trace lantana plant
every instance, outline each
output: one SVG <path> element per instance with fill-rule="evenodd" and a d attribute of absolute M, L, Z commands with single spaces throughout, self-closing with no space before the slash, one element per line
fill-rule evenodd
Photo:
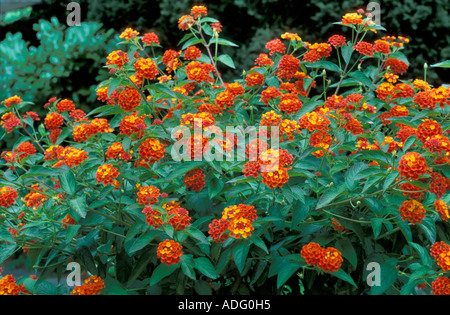
<path fill-rule="evenodd" d="M 177 49 L 163 49 L 155 32 L 142 34 L 130 27 L 121 32 L 119 47 L 106 56 L 105 65 L 111 77 L 98 85 L 97 102 L 87 114 L 71 100 L 49 95 L 45 118 L 33 111 L 39 105 L 24 101 L 15 95 L 1 102 L 1 137 L 14 133 L 16 142 L 1 154 L 0 185 L 0 263 L 19 251 L 25 255 L 35 274 L 18 279 L 6 274 L 0 280 L 0 294 L 383 294 L 450 294 L 450 249 L 449 238 L 450 141 L 449 137 L 450 87 L 429 85 L 425 78 L 406 78 L 409 62 L 402 50 L 410 39 L 400 36 L 379 36 L 386 29 L 373 23 L 370 14 L 363 11 L 345 14 L 335 27 L 339 30 L 325 42 L 310 43 L 289 31 L 267 42 L 251 68 L 231 82 L 225 82 L 220 71 L 235 65 L 229 55 L 221 53 L 222 46 L 239 47 L 223 37 L 221 21 L 208 16 L 206 6 L 195 6 L 177 22 L 182 36 Z M 72 287 L 65 282 L 68 263 L 78 263 L 83 273 L 83 284 Z M 45 279 L 56 274 L 61 281 L 56 287 Z"/>

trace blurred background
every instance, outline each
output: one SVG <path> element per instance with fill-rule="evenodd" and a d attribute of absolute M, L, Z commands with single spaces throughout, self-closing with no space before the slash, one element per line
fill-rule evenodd
<path fill-rule="evenodd" d="M 68 27 L 66 23 L 67 15 L 72 12 L 65 10 L 70 1 L 42 0 L 0 0 L 0 100 L 16 94 L 38 105 L 44 104 L 51 96 L 72 98 L 81 108 L 90 108 L 95 100 L 95 86 L 109 74 L 101 67 L 106 63 L 106 54 L 117 48 L 118 36 L 125 27 L 132 27 L 143 33 L 151 30 L 157 33 L 164 49 L 175 48 L 184 33 L 177 28 L 178 17 L 189 12 L 193 4 L 207 5 L 209 16 L 219 19 L 223 26 L 222 36 L 238 44 L 240 48 L 226 47 L 225 52 L 235 60 L 236 69 L 221 69 L 226 80 L 233 80 L 240 77 L 243 69 L 251 68 L 258 54 L 265 51 L 265 43 L 287 31 L 298 33 L 304 41 L 313 42 L 326 41 L 329 36 L 342 31 L 340 27 L 330 23 L 339 21 L 344 13 L 367 7 L 369 1 L 357 0 L 340 1 L 328 0 L 303 1 L 293 0 L 228 0 L 199 2 L 190 0 L 78 0 L 81 7 L 81 27 Z M 380 32 L 375 36 L 402 35 L 412 39 L 404 51 L 409 58 L 410 66 L 408 74 L 411 78 L 423 78 L 423 63 L 433 64 L 450 58 L 450 0 L 385 0 L 379 1 L 381 9 L 381 23 L 389 32 Z M 449 82 L 449 72 L 442 68 L 432 68 L 427 76 L 428 82 L 437 85 Z"/>

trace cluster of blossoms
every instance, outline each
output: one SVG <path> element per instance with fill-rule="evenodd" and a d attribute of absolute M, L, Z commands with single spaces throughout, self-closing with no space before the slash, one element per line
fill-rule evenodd
<path fill-rule="evenodd" d="M 341 267 L 343 260 L 341 252 L 336 249 L 332 247 L 323 248 L 319 244 L 314 242 L 310 242 L 302 247 L 301 252 L 301 257 L 304 258 L 307 264 L 315 266 L 324 271 L 329 272 L 334 272 L 338 271 Z"/>
<path fill-rule="evenodd" d="M 104 280 L 97 276 L 90 276 L 90 277 L 86 279 L 82 285 L 78 286 L 77 286 L 72 290 L 71 295 L 97 295 L 101 293 L 102 289 L 106 288 L 105 287 Z"/>
<path fill-rule="evenodd" d="M 219 219 L 214 219 L 209 226 L 209 234 L 215 242 L 223 242 L 230 237 L 239 238 L 245 238 L 249 237 L 254 229 L 253 222 L 257 219 L 256 210 L 254 206 L 242 204 L 237 205 L 233 205 L 225 208 L 222 213 L 222 217 Z"/>
<path fill-rule="evenodd" d="M 181 244 L 175 241 L 168 239 L 158 244 L 157 252 L 157 256 L 161 261 L 163 263 L 167 265 L 170 265 L 179 263 L 183 254 L 182 250 L 183 248 Z"/>
<path fill-rule="evenodd" d="M 151 206 L 147 206 L 143 209 L 142 213 L 146 216 L 146 222 L 151 226 L 157 229 L 166 224 L 170 224 L 175 231 L 181 230 L 185 230 L 190 224 L 191 218 L 188 211 L 185 208 L 181 207 L 179 203 L 175 201 L 163 204 L 163 205 L 161 210 L 155 209 Z"/>

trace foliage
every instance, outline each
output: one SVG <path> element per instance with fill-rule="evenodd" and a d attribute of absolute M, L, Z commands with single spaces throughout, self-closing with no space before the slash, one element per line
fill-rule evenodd
<path fill-rule="evenodd" d="M 331 37 L 325 42 L 307 42 L 294 33 L 286 33 L 260 47 L 261 54 L 240 77 L 230 81 L 221 77 L 221 69 L 237 64 L 222 49 L 239 47 L 224 37 L 225 31 L 203 6 L 194 6 L 189 14 L 178 19 L 177 25 L 184 33 L 176 50 L 163 48 L 156 34 L 128 28 L 121 33 L 119 47 L 108 53 L 105 65 L 111 76 L 99 83 L 96 93 L 101 105 L 86 114 L 72 100 L 54 97 L 44 105 L 48 112 L 43 118 L 30 112 L 35 105 L 16 96 L 5 99 L 1 108 L 3 133 L 17 136 L 12 150 L 1 154 L 5 163 L 0 172 L 1 262 L 17 251 L 24 251 L 40 276 L 15 280 L 5 276 L 0 282 L 0 289 L 16 293 L 95 294 L 415 294 L 418 286 L 430 294 L 448 293 L 448 258 L 450 251 L 448 225 L 450 140 L 448 136 L 450 109 L 449 86 L 429 86 L 425 77 L 411 82 L 402 78 L 411 62 L 403 52 L 410 39 L 401 36 L 371 39 L 372 33 L 385 30 L 360 12 L 345 15 L 335 24 L 347 30 L 346 37 Z M 90 277 L 86 284 L 71 291 L 65 284 L 54 286 L 44 279 L 52 272 L 62 276 L 69 262 L 78 262 Z M 368 286 L 368 264 L 379 265 L 380 285 Z M 245 132 L 252 127 L 259 131 L 255 140 L 270 143 L 270 147 L 257 146 Z"/>
<path fill-rule="evenodd" d="M 38 45 L 32 46 L 24 40 L 21 33 L 7 33 L 5 38 L 0 44 L 0 87 L 0 98 L 5 99 L 11 95 L 20 94 L 27 101 L 33 100 L 36 104 L 43 104 L 47 101 L 49 93 L 70 98 L 80 103 L 92 102 L 95 98 L 96 79 L 101 79 L 102 72 L 98 70 L 101 65 L 106 51 L 118 41 L 113 38 L 113 30 L 101 31 L 101 25 L 97 23 L 84 23 L 80 26 L 69 28 L 65 25 L 61 25 L 57 18 L 53 18 L 49 21 L 41 20 L 33 26 L 34 34 L 39 41 Z"/>

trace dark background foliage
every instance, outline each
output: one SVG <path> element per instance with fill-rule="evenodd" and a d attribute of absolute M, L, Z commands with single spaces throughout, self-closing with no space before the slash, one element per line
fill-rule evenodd
<path fill-rule="evenodd" d="M 307 42 L 325 42 L 329 36 L 342 31 L 339 26 L 330 24 L 340 20 L 344 13 L 367 7 L 368 1 L 358 0 L 335 1 L 261 0 L 230 0 L 199 2 L 188 0 L 115 0 L 111 1 L 93 0 L 78 0 L 81 6 L 82 22 L 94 22 L 102 24 L 102 32 L 97 32 L 103 37 L 105 44 L 91 47 L 90 54 L 77 55 L 70 65 L 75 62 L 79 66 L 71 66 L 72 73 L 60 80 L 56 80 L 46 94 L 33 95 L 36 104 L 56 94 L 61 97 L 71 97 L 82 103 L 90 103 L 94 100 L 93 94 L 83 93 L 72 96 L 75 91 L 87 89 L 91 91 L 101 77 L 96 75 L 105 61 L 107 52 L 111 51 L 111 42 L 114 36 L 104 31 L 112 29 L 118 33 L 128 26 L 135 28 L 141 32 L 154 31 L 159 35 L 161 43 L 165 49 L 176 48 L 178 41 L 183 35 L 177 27 L 177 21 L 180 16 L 189 12 L 192 5 L 201 4 L 208 6 L 209 15 L 219 19 L 223 25 L 223 36 L 238 44 L 239 48 L 228 47 L 222 52 L 230 55 L 235 62 L 236 69 L 220 69 L 225 79 L 230 81 L 240 77 L 243 70 L 251 68 L 258 54 L 265 51 L 264 47 L 266 42 L 287 31 L 296 32 Z M 433 64 L 450 58 L 450 17 L 450 0 L 387 0 L 379 1 L 381 9 L 381 24 L 389 31 L 380 33 L 368 39 L 386 35 L 403 35 L 411 39 L 405 50 L 410 62 L 408 78 L 423 78 L 423 63 Z M 0 26 L 0 41 L 4 39 L 7 33 L 22 33 L 22 37 L 30 46 L 37 46 L 41 44 L 36 35 L 36 25 L 41 20 L 49 20 L 53 17 L 57 18 L 64 27 L 68 12 L 66 8 L 68 1 L 45 0 L 34 6 L 30 15 L 14 23 Z M 427 79 L 433 86 L 449 82 L 449 72 L 444 69 L 433 69 L 428 72 Z"/>

